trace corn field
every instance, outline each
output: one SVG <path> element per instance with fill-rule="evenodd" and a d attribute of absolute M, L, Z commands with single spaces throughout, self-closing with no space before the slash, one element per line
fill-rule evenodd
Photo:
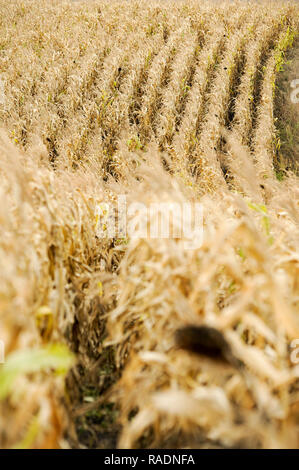
<path fill-rule="evenodd" d="M 299 13 L 296 2 L 190 1 L 66 1 L 0 0 L 0 121 L 0 221 L 0 342 L 3 358 L 0 368 L 0 448 L 183 448 L 297 448 L 299 444 L 299 366 L 291 354 L 299 339 L 299 211 L 298 162 L 299 154 L 298 105 L 289 103 L 289 90 L 283 90 L 283 83 L 297 78 Z M 183 236 L 170 238 L 99 237 L 97 207 L 107 201 L 115 208 L 118 195 L 125 195 L 129 203 L 179 205 L 200 203 L 203 209 L 203 240 L 200 246 L 187 246 Z"/>

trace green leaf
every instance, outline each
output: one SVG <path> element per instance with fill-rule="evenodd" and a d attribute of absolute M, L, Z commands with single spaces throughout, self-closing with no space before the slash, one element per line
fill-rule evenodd
<path fill-rule="evenodd" d="M 265 205 L 261 204 L 257 204 L 249 202 L 248 203 L 248 207 L 256 211 L 257 212 L 264 214 L 267 214 L 267 209 Z"/>
<path fill-rule="evenodd" d="M 49 369 L 53 369 L 59 373 L 66 373 L 69 368 L 74 364 L 74 356 L 64 344 L 52 344 L 42 348 L 22 350 L 13 353 L 9 355 L 4 365 L 0 369 L 0 399 L 4 399 L 9 394 L 13 387 L 15 380 L 21 375 Z"/>
<path fill-rule="evenodd" d="M 39 430 L 39 416 L 34 416 L 30 423 L 28 430 L 23 439 L 19 442 L 13 446 L 13 449 L 29 449 L 33 444 L 38 434 Z"/>

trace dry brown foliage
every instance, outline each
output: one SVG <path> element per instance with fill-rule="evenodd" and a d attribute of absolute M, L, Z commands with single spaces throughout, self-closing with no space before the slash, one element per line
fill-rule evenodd
<path fill-rule="evenodd" d="M 0 104 L 0 181 L 2 235 L 0 241 L 0 338 L 5 344 L 6 364 L 0 364 L 0 446 L 43 448 L 83 446 L 75 417 L 112 401 L 117 412 L 118 447 L 298 447 L 298 368 L 290 360 L 290 341 L 299 338 L 298 176 L 286 169 L 294 168 L 294 158 L 277 147 L 275 88 L 289 49 L 296 44 L 299 23 L 298 8 L 291 2 L 220 2 L 120 2 L 0 1 L 0 63 L 4 97 Z M 181 204 L 200 201 L 204 211 L 204 240 L 201 248 L 186 248 L 185 239 L 110 239 L 97 237 L 96 205 L 106 200 L 114 204 L 118 194 L 125 194 L 130 202 Z M 231 363 L 178 348 L 175 331 L 190 324 L 217 329 L 230 347 L 234 359 Z M 77 359 L 65 385 L 64 375 L 54 372 L 74 364 L 67 350 L 63 350 L 65 361 L 24 364 L 28 351 L 46 351 L 54 344 L 66 343 Z M 84 380 L 92 382 L 98 398 L 86 397 L 93 403 L 84 404 Z M 5 390 L 5 380 L 13 372 L 12 386 Z M 277 158 L 285 176 L 277 175 Z"/>

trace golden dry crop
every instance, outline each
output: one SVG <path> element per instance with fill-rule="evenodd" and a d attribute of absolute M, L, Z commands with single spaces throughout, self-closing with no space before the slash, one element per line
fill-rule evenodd
<path fill-rule="evenodd" d="M 297 2 L 189 1 L 119 1 L 0 0 L 0 198 L 0 361 L 0 447 L 43 448 L 72 447 L 259 447 L 264 448 L 299 447 L 299 369 L 293 348 L 299 344 L 299 269 L 298 106 L 290 100 L 291 84 L 297 81 L 299 12 Z M 98 208 L 108 201 L 119 219 L 118 196 L 125 196 L 128 202 L 164 208 L 199 203 L 203 209 L 203 243 L 199 246 L 186 244 L 186 238 L 98 236 Z M 199 348 L 202 334 L 210 335 L 214 348 L 229 352 L 231 359 L 215 357 Z M 178 332 L 184 332 L 199 352 L 178 344 Z M 179 220 L 172 218 L 171 233 L 177 233 Z"/>

